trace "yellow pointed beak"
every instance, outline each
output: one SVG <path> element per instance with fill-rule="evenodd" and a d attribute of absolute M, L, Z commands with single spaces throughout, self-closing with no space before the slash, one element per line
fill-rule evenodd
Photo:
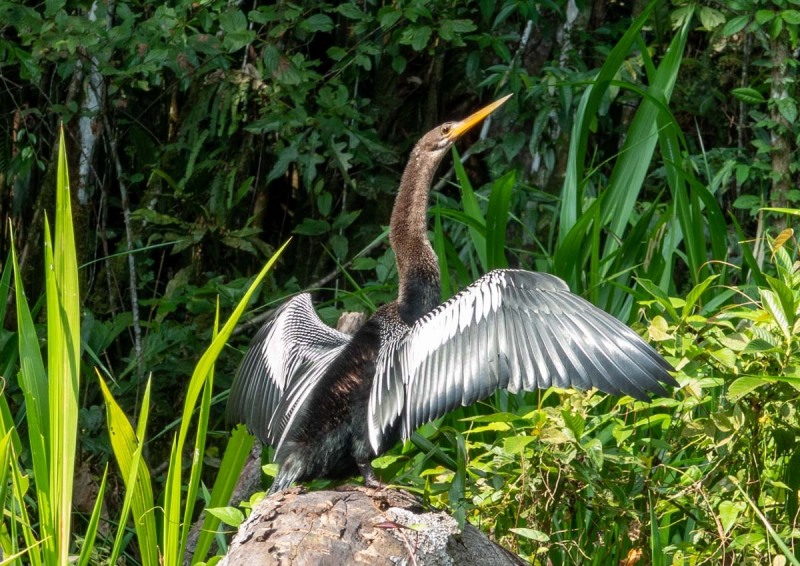
<path fill-rule="evenodd" d="M 507 101 L 513 94 L 513 93 L 497 100 L 475 112 L 465 119 L 453 124 L 450 130 L 445 137 L 450 141 L 454 141 L 483 120 L 487 116 L 493 112 Z"/>

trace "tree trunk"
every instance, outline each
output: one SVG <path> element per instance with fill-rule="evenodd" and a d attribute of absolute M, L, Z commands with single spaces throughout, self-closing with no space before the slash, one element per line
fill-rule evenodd
<path fill-rule="evenodd" d="M 491 541 L 475 527 L 467 523 L 461 532 L 455 519 L 443 512 L 424 508 L 420 501 L 406 492 L 389 489 L 375 489 L 353 486 L 344 486 L 334 491 L 305 492 L 300 488 L 292 488 L 263 499 L 241 526 L 220 566 L 271 565 L 360 565 L 383 566 L 412 565 L 446 565 L 505 566 L 526 564 L 523 560 Z"/>
<path fill-rule="evenodd" d="M 771 106 L 771 117 L 774 124 L 770 132 L 772 149 L 771 155 L 772 175 L 772 188 L 770 196 L 770 206 L 784 208 L 788 206 L 788 193 L 791 188 L 790 166 L 792 161 L 792 128 L 783 111 L 783 105 L 791 104 L 789 90 L 789 82 L 791 78 L 787 77 L 787 61 L 789 57 L 789 48 L 785 34 L 779 34 L 777 38 L 771 41 L 770 50 L 772 55 Z M 785 217 L 781 216 L 778 221 L 777 232 L 785 228 Z"/>

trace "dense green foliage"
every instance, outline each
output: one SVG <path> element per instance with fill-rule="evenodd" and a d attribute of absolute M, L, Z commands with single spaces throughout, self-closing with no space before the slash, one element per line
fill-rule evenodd
<path fill-rule="evenodd" d="M 488 1 L 310 2 L 245 6 L 222 2 L 46 3 L 36 6 L 0 0 L 0 125 L 0 219 L 14 230 L 0 234 L 0 254 L 17 253 L 4 267 L 0 297 L 5 323 L 0 342 L 4 394 L 0 406 L 0 499 L 6 512 L 0 526 L 2 556 L 42 564 L 78 552 L 83 564 L 116 558 L 132 565 L 178 562 L 201 502 L 222 509 L 249 443 L 239 432 L 229 437 L 222 418 L 225 394 L 253 324 L 221 346 L 233 323 L 216 333 L 218 312 L 242 314 L 255 274 L 272 258 L 277 263 L 245 315 L 258 323 L 271 307 L 299 289 L 313 289 L 322 317 L 332 324 L 341 310 L 372 310 L 395 294 L 396 274 L 385 228 L 407 150 L 424 131 L 504 93 L 516 93 L 485 131 L 465 141 L 443 165 L 431 201 L 432 238 L 442 266 L 446 297 L 491 268 L 510 265 L 556 273 L 575 290 L 639 330 L 675 365 L 682 388 L 671 397 L 648 404 L 589 393 L 551 391 L 515 396 L 504 393 L 431 424 L 375 463 L 385 479 L 412 487 L 535 563 L 708 563 L 798 563 L 798 500 L 800 348 L 800 257 L 794 232 L 800 208 L 796 76 L 800 3 L 794 0 L 740 0 L 718 4 Z M 211 533 L 221 517 L 236 523 L 237 512 L 221 509 L 205 517 Z M 65 123 L 67 159 L 57 160 L 59 122 Z M 77 442 L 75 491 L 70 459 L 56 456 Z M 66 161 L 70 164 L 71 208 L 65 205 Z M 206 452 L 189 453 L 189 429 Z M 53 209 L 53 239 L 44 211 Z M 293 235 L 281 257 L 274 252 Z"/>

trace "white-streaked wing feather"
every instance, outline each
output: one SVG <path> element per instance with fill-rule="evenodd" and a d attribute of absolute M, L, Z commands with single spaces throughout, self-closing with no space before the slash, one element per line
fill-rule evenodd
<path fill-rule="evenodd" d="M 489 273 L 423 317 L 404 335 L 383 348 L 369 408 L 370 440 L 374 449 L 379 452 L 385 435 L 402 415 L 402 436 L 407 439 L 416 428 L 462 405 L 468 405 L 486 397 L 499 388 L 508 388 L 511 392 L 558 387 L 595 388 L 609 393 L 630 395 L 642 399 L 650 393 L 665 393 L 661 383 L 674 384 L 669 365 L 634 332 L 621 322 L 571 292 L 563 281 L 551 275 L 515 270 L 498 270 Z M 387 406 L 372 400 L 378 387 L 382 398 L 392 400 Z"/>
<path fill-rule="evenodd" d="M 257 333 L 238 370 L 231 389 L 227 410 L 228 422 L 243 422 L 261 441 L 278 449 L 290 428 L 298 409 L 334 359 L 352 338 L 325 325 L 315 313 L 309 293 L 304 293 L 291 298 Z"/>

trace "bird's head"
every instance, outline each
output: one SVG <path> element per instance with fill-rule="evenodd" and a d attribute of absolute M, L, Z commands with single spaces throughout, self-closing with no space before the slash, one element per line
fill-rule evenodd
<path fill-rule="evenodd" d="M 504 97 L 495 101 L 475 112 L 463 120 L 454 122 L 447 122 L 438 126 L 423 136 L 417 144 L 416 149 L 422 153 L 433 154 L 439 157 L 443 156 L 453 143 L 489 115 L 506 102 L 513 94 L 509 94 Z"/>

